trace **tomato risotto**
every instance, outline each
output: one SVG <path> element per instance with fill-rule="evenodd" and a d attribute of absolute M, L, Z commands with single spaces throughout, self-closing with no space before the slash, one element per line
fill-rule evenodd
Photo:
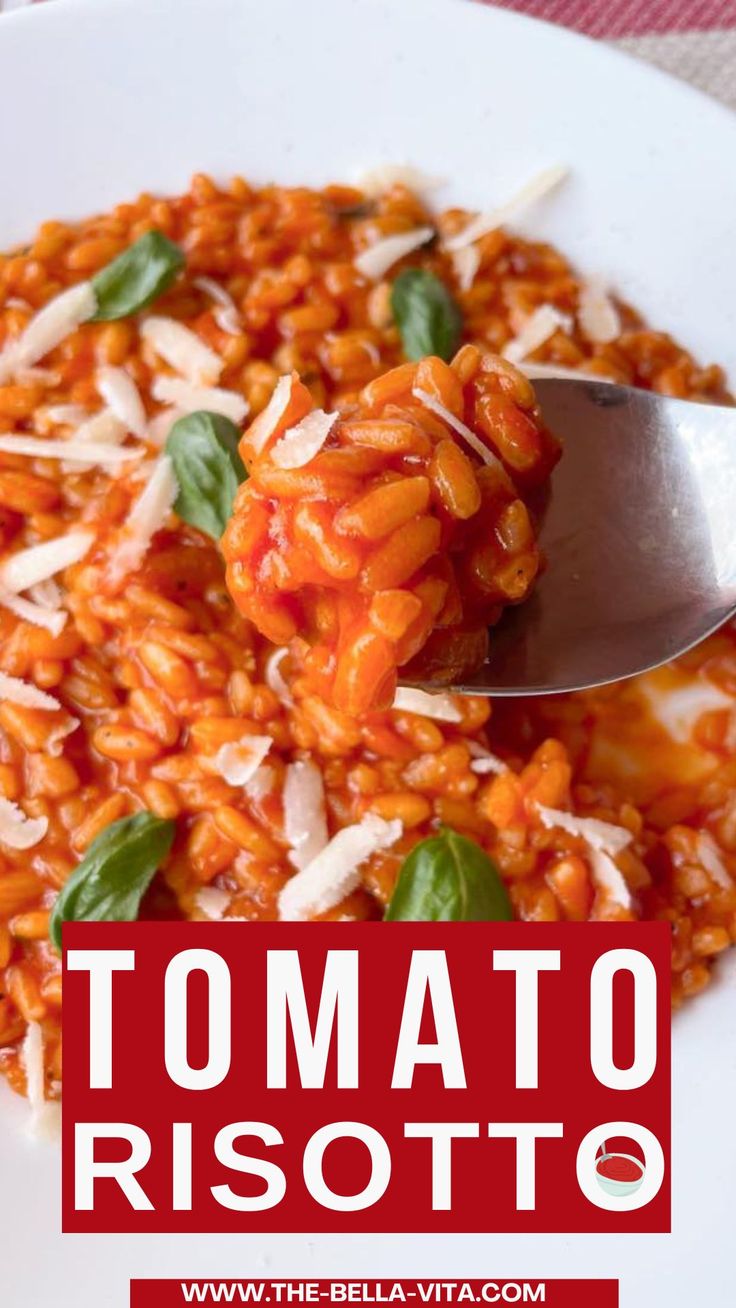
<path fill-rule="evenodd" d="M 224 190 L 200 175 L 179 199 L 141 198 L 81 224 L 45 223 L 27 250 L 0 257 L 0 1070 L 38 1106 L 60 1094 L 60 925 L 71 918 L 158 917 L 343 920 L 515 916 L 530 921 L 659 918 L 671 923 L 675 1004 L 707 985 L 712 960 L 736 938 L 736 642 L 727 628 L 670 666 L 617 686 L 544 700 L 498 701 L 395 689 L 397 667 L 418 656 L 450 668 L 482 656 L 487 622 L 527 593 L 537 569 L 533 504 L 558 455 L 534 405 L 533 376 L 570 371 L 709 401 L 728 401 L 721 370 L 701 367 L 668 336 L 651 330 L 596 282 L 582 280 L 553 248 L 513 237 L 492 214 L 434 213 L 390 170 L 356 188 L 258 189 L 237 178 Z M 452 841 L 475 868 L 476 895 L 447 893 L 459 859 L 445 856 Z M 551 172 L 523 193 L 526 203 L 561 179 Z M 411 880 L 420 857 L 432 867 L 419 896 Z"/>
<path fill-rule="evenodd" d="M 509 464 L 527 491 L 544 483 L 560 449 L 542 428 L 531 385 L 513 366 L 468 344 L 449 366 L 437 357 L 402 364 L 368 384 L 339 417 L 313 409 L 307 388 L 295 378 L 286 378 L 279 415 L 264 411 L 246 431 L 240 446 L 250 476 L 238 492 L 222 544 L 229 587 L 236 604 L 264 636 L 283 644 L 297 637 L 311 645 L 304 669 L 320 696 L 354 717 L 394 704 L 399 666 L 453 680 L 480 667 L 487 654 L 489 625 L 499 617 L 505 604 L 526 598 L 540 562 L 527 507 L 505 464 Z"/>

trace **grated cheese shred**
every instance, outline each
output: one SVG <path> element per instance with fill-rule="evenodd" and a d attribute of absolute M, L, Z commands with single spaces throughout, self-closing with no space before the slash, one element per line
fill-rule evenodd
<path fill-rule="evenodd" d="M 231 895 L 225 890 L 211 886 L 204 886 L 197 893 L 194 900 L 195 905 L 204 915 L 209 920 L 218 921 L 222 920 L 231 901 Z"/>
<path fill-rule="evenodd" d="M 335 835 L 314 859 L 285 884 L 279 896 L 279 915 L 281 920 L 298 921 L 326 912 L 337 905 L 360 883 L 359 869 L 373 854 L 389 848 L 400 838 L 403 828 L 399 820 L 386 821 L 374 814 L 368 814 L 358 823 L 344 828 Z"/>
<path fill-rule="evenodd" d="M 140 327 L 141 337 L 169 366 L 195 384 L 211 385 L 217 382 L 224 365 L 223 360 L 190 329 L 174 319 L 156 316 L 151 316 L 143 321 Z"/>
<path fill-rule="evenodd" d="M 48 579 L 29 588 L 30 599 L 36 604 L 50 610 L 57 610 L 62 607 L 63 598 L 61 590 L 57 583 L 52 579 Z"/>
<path fill-rule="evenodd" d="M 533 311 L 516 337 L 507 343 L 502 352 L 504 357 L 514 363 L 518 363 L 537 350 L 559 330 L 569 332 L 573 325 L 568 315 L 564 314 L 553 305 L 543 304 Z"/>
<path fill-rule="evenodd" d="M 628 910 L 633 907 L 633 898 L 623 875 L 611 856 L 604 850 L 590 846 L 588 854 L 588 859 L 593 879 L 598 889 L 602 890 L 613 903 L 622 908 Z"/>
<path fill-rule="evenodd" d="M 709 832 L 704 831 L 698 834 L 697 847 L 697 852 L 699 860 L 714 882 L 724 890 L 731 891 L 734 885 L 734 881 L 723 860 L 715 841 Z"/>
<path fill-rule="evenodd" d="M 519 214 L 555 189 L 568 174 L 568 168 L 561 166 L 553 166 L 537 174 L 508 201 L 494 209 L 478 215 L 470 221 L 462 231 L 444 242 L 445 249 L 451 252 L 473 243 L 500 227 L 513 221 Z"/>
<path fill-rule="evenodd" d="M 580 817 L 565 810 L 552 808 L 537 802 L 536 810 L 547 829 L 561 828 L 571 835 L 581 837 L 589 846 L 614 856 L 630 844 L 633 838 L 632 833 L 627 828 L 597 819 Z"/>
<path fill-rule="evenodd" d="M 48 827 L 48 819 L 44 816 L 36 818 L 28 817 L 16 803 L 0 796 L 0 845 L 19 851 L 24 851 L 34 847 L 45 837 Z"/>
<path fill-rule="evenodd" d="M 593 880 L 597 887 L 607 895 L 611 902 L 624 909 L 631 909 L 633 902 L 632 894 L 621 871 L 615 862 L 615 857 L 632 842 L 633 834 L 626 828 L 594 818 L 583 818 L 566 811 L 553 808 L 537 803 L 535 807 L 545 827 L 549 829 L 559 828 L 584 840 L 587 846 L 587 857 Z"/>
<path fill-rule="evenodd" d="M 288 429 L 276 443 L 271 452 L 272 461 L 279 467 L 285 469 L 301 468 L 311 461 L 322 448 L 338 416 L 338 413 L 328 413 L 318 408 L 309 414 L 293 427 Z"/>
<path fill-rule="evenodd" d="M 31 367 L 57 346 L 80 325 L 94 315 L 97 309 L 97 301 L 91 282 L 85 281 L 75 285 L 60 294 L 46 304 L 29 322 L 18 339 L 9 343 L 0 354 L 0 383 L 20 370 Z"/>
<path fill-rule="evenodd" d="M 182 378 L 161 375 L 155 378 L 151 390 L 152 396 L 160 402 L 170 405 L 181 413 L 204 410 L 220 414 L 228 418 L 235 424 L 240 424 L 249 412 L 249 405 L 243 396 L 236 391 L 215 387 L 197 386 Z"/>
<path fill-rule="evenodd" d="M 142 453 L 141 449 L 121 448 L 96 440 L 87 440 L 84 436 L 80 439 L 57 440 L 24 435 L 2 434 L 0 438 L 0 452 L 8 453 L 31 457 L 59 459 L 71 463 L 99 464 L 105 466 L 118 467 L 126 462 L 140 458 Z"/>
<path fill-rule="evenodd" d="M 283 793 L 284 821 L 284 836 L 290 848 L 288 857 L 293 866 L 300 870 L 307 867 L 326 846 L 329 840 L 323 778 L 320 768 L 311 760 L 299 760 L 287 765 Z"/>
<path fill-rule="evenodd" d="M 147 434 L 149 442 L 159 448 L 163 447 L 175 422 L 185 415 L 184 411 L 172 406 L 162 410 L 150 419 Z"/>
<path fill-rule="evenodd" d="M 582 333 L 591 342 L 603 344 L 610 343 L 621 334 L 621 322 L 619 313 L 601 281 L 597 279 L 591 279 L 582 286 L 579 294 L 577 318 Z"/>
<path fill-rule="evenodd" d="M 472 771 L 479 775 L 489 774 L 502 775 L 509 771 L 508 765 L 497 755 L 475 740 L 468 740 L 467 744 L 471 759 L 470 767 Z"/>
<path fill-rule="evenodd" d="M 435 235 L 435 228 L 428 226 L 423 226 L 410 231 L 389 236 L 379 241 L 356 256 L 353 262 L 357 271 L 370 280 L 380 280 L 394 264 L 431 240 Z"/>
<path fill-rule="evenodd" d="M 279 378 L 267 405 L 248 428 L 246 436 L 249 445 L 256 455 L 262 453 L 271 437 L 276 430 L 290 402 L 293 383 L 297 378 L 297 374 L 293 372 Z"/>
<path fill-rule="evenodd" d="M 97 370 L 96 381 L 97 390 L 109 409 L 125 429 L 141 439 L 146 439 L 147 419 L 144 405 L 139 390 L 130 374 L 123 367 L 103 366 Z"/>
<path fill-rule="evenodd" d="M 51 695 L 32 684 L 26 682 L 19 678 L 0 672 L 0 701 L 11 702 L 23 707 L 51 711 L 57 711 L 63 709 L 61 703 Z"/>
<path fill-rule="evenodd" d="M 66 624 L 68 616 L 67 612 L 59 607 L 55 609 L 33 598 L 29 599 L 0 587 L 0 606 L 5 608 L 21 621 L 43 628 L 48 631 L 54 636 L 58 636 Z M 44 583 L 39 583 L 28 588 L 31 595 Z"/>
<path fill-rule="evenodd" d="M 26 1078 L 26 1088 L 30 1111 L 29 1134 L 38 1139 L 55 1139 L 59 1135 L 61 1123 L 60 1102 L 46 1099 L 45 1088 L 44 1045 L 43 1030 L 39 1022 L 30 1021 L 20 1051 L 21 1060 Z"/>
<path fill-rule="evenodd" d="M 283 662 L 288 656 L 289 650 L 284 646 L 275 649 L 268 657 L 265 663 L 264 674 L 265 683 L 277 696 L 281 703 L 287 707 L 293 706 L 294 701 L 287 683 L 280 669 Z"/>
<path fill-rule="evenodd" d="M 464 719 L 455 698 L 448 693 L 430 693 L 417 688 L 399 687 L 396 691 L 392 706 L 393 710 L 407 712 L 450 723 L 460 723 Z"/>
<path fill-rule="evenodd" d="M 116 585 L 125 576 L 138 568 L 154 536 L 164 525 L 177 497 L 178 485 L 171 460 L 168 455 L 162 455 L 156 462 L 149 480 L 133 506 L 123 526 L 120 538 L 110 561 L 110 578 Z"/>
<path fill-rule="evenodd" d="M 40 582 L 48 580 L 66 568 L 80 562 L 89 551 L 95 538 L 94 533 L 88 530 L 79 529 L 19 551 L 9 556 L 0 567 L 0 587 L 12 592 L 21 592 Z"/>
<path fill-rule="evenodd" d="M 127 434 L 127 427 L 109 408 L 105 408 L 85 419 L 67 439 L 67 444 L 64 448 L 68 452 L 69 442 L 73 442 L 73 449 L 82 445 L 115 447 L 121 445 Z M 83 472 L 95 466 L 94 462 L 77 460 L 70 458 L 63 461 L 61 470 Z M 142 452 L 134 449 L 126 452 L 132 457 L 140 457 Z M 117 471 L 125 470 L 125 463 L 121 460 L 118 464 Z"/>
<path fill-rule="evenodd" d="M 242 333 L 242 322 L 234 300 L 227 290 L 212 278 L 202 276 L 194 279 L 193 284 L 205 294 L 209 296 L 216 306 L 213 312 L 213 317 L 220 330 L 230 335 L 238 335 Z"/>
<path fill-rule="evenodd" d="M 219 749 L 213 760 L 214 768 L 230 786 L 244 787 L 253 777 L 268 753 L 273 743 L 272 736 L 245 736 L 242 741 L 224 743 Z"/>
<path fill-rule="evenodd" d="M 459 289 L 463 292 L 467 292 L 472 287 L 481 262 L 481 253 L 477 245 L 471 244 L 451 252 L 451 259 L 454 272 L 458 282 Z"/>
<path fill-rule="evenodd" d="M 412 394 L 426 408 L 437 415 L 449 426 L 458 433 L 485 464 L 489 466 L 500 465 L 500 462 L 479 437 L 464 423 L 431 394 L 420 387 L 413 387 Z"/>

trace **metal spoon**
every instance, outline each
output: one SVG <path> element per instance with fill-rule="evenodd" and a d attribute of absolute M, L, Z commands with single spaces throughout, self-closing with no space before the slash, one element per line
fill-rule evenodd
<path fill-rule="evenodd" d="M 546 424 L 564 440 L 563 456 L 552 477 L 551 497 L 538 537 L 548 564 L 529 600 L 507 611 L 491 633 L 489 660 L 478 672 L 451 689 L 504 696 L 553 693 L 590 687 L 632 676 L 677 657 L 710 633 L 736 611 L 736 409 L 682 401 L 635 389 L 595 382 L 545 379 L 534 383 Z"/>

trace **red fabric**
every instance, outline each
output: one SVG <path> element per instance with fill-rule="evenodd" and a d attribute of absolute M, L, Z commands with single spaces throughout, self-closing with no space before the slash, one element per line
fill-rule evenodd
<path fill-rule="evenodd" d="M 499 6 L 570 27 L 594 37 L 613 39 L 644 34 L 725 29 L 736 27 L 736 0 L 493 0 Z"/>

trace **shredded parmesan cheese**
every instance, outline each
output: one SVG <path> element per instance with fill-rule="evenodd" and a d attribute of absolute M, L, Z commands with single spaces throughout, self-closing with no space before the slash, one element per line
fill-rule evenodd
<path fill-rule="evenodd" d="M 37 845 L 44 837 L 48 828 L 48 820 L 45 816 L 37 818 L 29 818 L 18 805 L 4 797 L 0 797 L 0 844 L 19 851 L 24 851 Z"/>
<path fill-rule="evenodd" d="M 543 304 L 532 313 L 517 336 L 506 344 L 502 352 L 504 357 L 514 363 L 518 363 L 543 345 L 559 330 L 570 332 L 572 324 L 570 318 L 561 312 L 554 305 Z"/>
<path fill-rule="evenodd" d="M 41 689 L 18 678 L 0 672 L 0 701 L 11 702 L 23 707 L 51 711 L 58 711 L 63 707 L 57 699 Z"/>
<path fill-rule="evenodd" d="M 358 173 L 355 179 L 356 186 L 368 196 L 374 198 L 387 192 L 397 185 L 401 185 L 418 194 L 430 192 L 446 185 L 446 179 L 435 176 L 410 165 L 392 164 L 383 164 Z"/>
<path fill-rule="evenodd" d="M 140 458 L 142 452 L 138 449 L 120 448 L 97 441 L 78 440 L 74 438 L 67 440 L 48 439 L 22 435 L 2 434 L 0 438 L 0 452 L 32 457 L 60 459 L 68 462 L 107 465 L 116 467 L 129 460 Z"/>
<path fill-rule="evenodd" d="M 59 404 L 45 406 L 37 411 L 36 418 L 36 424 L 40 431 L 46 430 L 48 426 L 65 425 L 76 427 L 85 422 L 90 415 L 88 409 L 79 404 Z"/>
<path fill-rule="evenodd" d="M 61 590 L 57 583 L 52 579 L 47 579 L 29 588 L 30 597 L 34 603 L 50 610 L 56 610 L 61 607 L 63 598 Z"/>
<path fill-rule="evenodd" d="M 269 736 L 259 736 L 253 735 L 236 742 L 229 742 L 222 745 L 213 759 L 215 769 L 229 785 L 236 787 L 245 786 L 253 777 L 271 748 L 274 740 Z"/>
<path fill-rule="evenodd" d="M 711 877 L 713 881 L 723 889 L 731 891 L 734 885 L 734 881 L 725 864 L 718 848 L 712 836 L 707 832 L 701 832 L 698 837 L 697 846 L 698 857 L 702 865 Z"/>
<path fill-rule="evenodd" d="M 259 802 L 274 790 L 277 778 L 276 770 L 269 765 L 261 765 L 247 783 L 244 788 L 249 799 L 255 802 Z"/>
<path fill-rule="evenodd" d="M 213 317 L 219 328 L 227 334 L 238 335 L 242 333 L 242 322 L 235 303 L 231 295 L 221 285 L 211 278 L 203 276 L 194 279 L 193 284 L 211 298 L 217 307 L 213 312 Z"/>
<path fill-rule="evenodd" d="M 582 838 L 592 848 L 614 856 L 631 843 L 633 837 L 631 832 L 626 828 L 594 818 L 583 818 L 566 811 L 553 808 L 537 803 L 536 808 L 544 826 L 550 829 L 560 828 L 572 835 Z"/>
<path fill-rule="evenodd" d="M 217 382 L 223 367 L 223 360 L 192 331 L 181 323 L 171 318 L 153 316 L 144 320 L 140 327 L 140 333 L 144 341 L 177 372 L 195 384 L 213 385 Z"/>
<path fill-rule="evenodd" d="M 162 410 L 150 419 L 148 427 L 148 438 L 149 442 L 160 448 L 164 445 L 173 426 L 184 415 L 184 411 L 173 406 Z"/>
<path fill-rule="evenodd" d="M 110 563 L 110 575 L 116 585 L 124 576 L 138 568 L 156 532 L 163 527 L 177 497 L 178 485 L 171 460 L 166 454 L 157 460 L 150 478 L 131 510 L 124 524 L 118 544 Z"/>
<path fill-rule="evenodd" d="M 231 901 L 231 895 L 225 890 L 210 886 L 205 886 L 197 892 L 194 902 L 196 907 L 210 920 L 219 921 L 223 919 L 225 912 Z"/>
<path fill-rule="evenodd" d="M 684 684 L 678 684 L 671 668 L 637 679 L 637 689 L 645 699 L 651 712 L 656 720 L 673 741 L 679 744 L 693 744 L 693 731 L 700 717 L 705 713 L 725 711 L 733 708 L 734 698 L 704 676 L 696 677 Z"/>
<path fill-rule="evenodd" d="M 386 821 L 373 814 L 367 814 L 360 823 L 346 827 L 337 833 L 311 862 L 286 883 L 279 896 L 279 913 L 281 920 L 299 921 L 327 911 L 339 903 L 360 883 L 359 869 L 373 854 L 391 847 L 400 837 L 404 828 L 399 820 Z"/>
<path fill-rule="evenodd" d="M 323 779 L 320 768 L 310 759 L 289 764 L 286 770 L 283 793 L 284 821 L 284 836 L 290 848 L 289 859 L 293 866 L 300 870 L 306 868 L 326 846 L 329 840 Z"/>
<path fill-rule="evenodd" d="M 438 416 L 449 426 L 460 435 L 484 463 L 490 466 L 499 464 L 499 460 L 473 431 L 432 395 L 419 387 L 413 387 L 412 394 L 425 407 Z"/>
<path fill-rule="evenodd" d="M 20 620 L 47 629 L 53 636 L 58 636 L 65 626 L 68 617 L 67 613 L 59 608 L 53 609 L 32 599 L 28 599 L 0 587 L 0 606 L 5 608 Z M 32 586 L 28 589 L 32 594 L 38 587 Z"/>
<path fill-rule="evenodd" d="M 408 712 L 451 723 L 461 723 L 462 714 L 454 697 L 447 693 L 429 693 L 417 688 L 399 687 L 396 691 L 392 706 L 393 710 Z"/>
<path fill-rule="evenodd" d="M 271 458 L 278 467 L 285 469 L 301 468 L 312 460 L 322 448 L 338 416 L 338 413 L 329 413 L 317 408 L 293 427 L 287 430 L 274 446 L 271 452 Z"/>
<path fill-rule="evenodd" d="M 0 702 L 14 703 L 22 707 L 53 712 L 63 712 L 63 707 L 55 698 L 33 685 L 0 672 Z M 48 732 L 44 750 L 52 757 L 58 757 L 63 749 L 63 742 L 68 735 L 75 731 L 79 724 L 77 719 L 67 716 L 65 719 L 51 726 Z"/>
<path fill-rule="evenodd" d="M 126 429 L 141 439 L 146 439 L 147 421 L 145 409 L 139 390 L 130 374 L 122 367 L 105 366 L 98 369 L 96 377 L 96 384 L 98 392 L 110 410 Z"/>
<path fill-rule="evenodd" d="M 104 408 L 91 416 L 78 426 L 70 439 L 76 444 L 83 443 L 88 444 L 117 445 L 123 441 L 128 429 L 118 416 L 108 408 Z M 138 453 L 132 450 L 128 454 Z"/>
<path fill-rule="evenodd" d="M 79 727 L 79 720 L 68 716 L 65 720 L 53 726 L 47 735 L 45 747 L 45 752 L 52 757 L 58 757 L 63 753 L 65 739 Z"/>
<path fill-rule="evenodd" d="M 623 909 L 630 910 L 633 905 L 632 895 L 623 875 L 611 856 L 604 850 L 591 846 L 588 855 L 588 861 L 594 881 L 598 889 L 603 891 L 612 902 Z"/>
<path fill-rule="evenodd" d="M 61 1120 L 59 1102 L 46 1100 L 45 1089 L 44 1046 L 42 1026 L 37 1022 L 31 1021 L 28 1025 L 27 1031 L 21 1047 L 21 1060 L 26 1078 L 26 1088 L 30 1111 L 29 1133 L 35 1137 L 49 1139 L 58 1137 Z"/>
<path fill-rule="evenodd" d="M 592 279 L 582 286 L 579 294 L 577 318 L 582 333 L 589 341 L 602 344 L 609 343 L 617 338 L 621 331 L 621 321 L 617 308 L 607 293 L 603 284 L 598 279 Z"/>
<path fill-rule="evenodd" d="M 36 386 L 57 387 L 61 384 L 61 376 L 59 371 L 40 367 L 17 367 L 15 371 L 15 379 L 20 385 Z"/>
<path fill-rule="evenodd" d="M 118 446 L 125 440 L 128 428 L 110 409 L 105 408 L 90 417 L 80 425 L 62 448 L 68 453 L 69 443 L 75 451 L 82 445 L 95 448 L 102 446 L 113 447 Z M 63 461 L 62 466 L 63 471 L 85 471 L 95 465 L 87 460 L 83 462 L 70 458 Z M 130 458 L 139 457 L 142 452 L 137 450 L 127 450 L 125 454 L 125 463 Z M 121 460 L 118 464 L 118 470 L 123 469 L 125 465 Z"/>
<path fill-rule="evenodd" d="M 470 767 L 472 771 L 480 775 L 486 774 L 503 775 L 509 771 L 508 765 L 499 757 L 478 742 L 468 739 L 467 744 L 472 760 Z"/>
<path fill-rule="evenodd" d="M 158 401 L 171 405 L 180 412 L 210 411 L 226 416 L 235 424 L 240 424 L 249 411 L 249 405 L 243 396 L 235 391 L 213 387 L 196 386 L 184 379 L 168 376 L 155 377 L 152 387 L 152 395 Z"/>
<path fill-rule="evenodd" d="M 68 715 L 66 718 L 52 726 L 47 734 L 44 749 L 48 755 L 55 758 L 62 755 L 64 747 L 64 742 L 69 735 L 76 731 L 79 725 L 79 720 Z"/>
<path fill-rule="evenodd" d="M 296 373 L 292 373 L 281 376 L 276 385 L 267 405 L 255 419 L 248 429 L 246 434 L 248 443 L 256 455 L 262 453 L 289 405 L 293 383 L 296 378 Z"/>
<path fill-rule="evenodd" d="M 460 290 L 466 292 L 472 287 L 481 262 L 481 253 L 477 245 L 471 244 L 451 252 L 451 257 L 453 268 Z"/>
<path fill-rule="evenodd" d="M 20 369 L 30 367 L 52 350 L 82 323 L 92 317 L 98 308 L 94 291 L 90 282 L 82 282 L 61 293 L 42 308 L 29 322 L 19 338 L 5 347 L 0 358 L 0 382 Z"/>
<path fill-rule="evenodd" d="M 557 166 L 546 169 L 537 175 L 507 202 L 486 213 L 482 213 L 471 220 L 461 232 L 445 241 L 445 248 L 451 252 L 473 243 L 494 230 L 514 220 L 518 214 L 556 188 L 567 175 L 568 171 L 565 167 Z"/>
<path fill-rule="evenodd" d="M 8 557 L 0 568 L 0 586 L 12 592 L 21 592 L 38 583 L 47 580 L 68 567 L 80 562 L 88 552 L 95 538 L 93 532 L 79 529 L 22 550 Z"/>
<path fill-rule="evenodd" d="M 358 272 L 370 280 L 380 280 L 395 263 L 432 239 L 435 235 L 434 227 L 424 226 L 410 231 L 386 237 L 356 256 L 354 260 L 354 265 Z"/>
<path fill-rule="evenodd" d="M 284 646 L 276 649 L 269 655 L 265 663 L 264 676 L 266 685 L 276 694 L 282 705 L 286 707 L 292 707 L 294 702 L 289 687 L 280 670 L 281 664 L 288 655 L 288 647 Z"/>

